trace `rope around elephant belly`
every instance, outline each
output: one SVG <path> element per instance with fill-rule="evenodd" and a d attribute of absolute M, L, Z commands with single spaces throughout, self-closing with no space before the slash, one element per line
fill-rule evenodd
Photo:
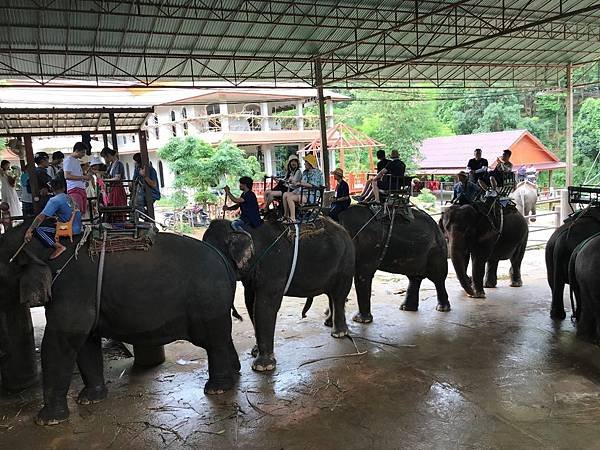
<path fill-rule="evenodd" d="M 376 267 L 379 267 L 383 260 L 387 252 L 391 238 L 392 234 L 394 221 L 397 210 L 397 208 L 394 208 L 391 215 L 390 224 L 387 235 L 385 244 L 381 254 L 380 255 Z"/>
<path fill-rule="evenodd" d="M 103 237 L 102 247 L 99 260 L 98 267 L 97 283 L 96 288 L 95 317 L 94 324 L 92 329 L 96 329 L 99 321 L 101 302 L 102 286 L 104 270 L 106 250 L 107 230 L 104 230 Z"/>

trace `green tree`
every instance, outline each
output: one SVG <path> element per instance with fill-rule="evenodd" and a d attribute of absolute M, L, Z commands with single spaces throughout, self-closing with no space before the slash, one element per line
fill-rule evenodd
<path fill-rule="evenodd" d="M 574 146 L 577 151 L 589 158 L 594 159 L 598 153 L 600 142 L 600 99 L 592 98 L 588 98 L 582 103 L 574 125 Z"/>
<path fill-rule="evenodd" d="M 175 187 L 180 194 L 183 190 L 191 191 L 195 200 L 201 203 L 215 202 L 217 198 L 215 192 L 227 184 L 231 185 L 232 189 L 237 192 L 237 179 L 242 176 L 249 176 L 256 180 L 262 178 L 263 174 L 260 169 L 260 164 L 255 156 L 247 156 L 244 151 L 229 141 L 224 141 L 215 147 L 200 139 L 190 136 L 183 139 L 174 138 L 158 151 L 159 157 L 165 161 L 176 175 L 175 180 Z"/>

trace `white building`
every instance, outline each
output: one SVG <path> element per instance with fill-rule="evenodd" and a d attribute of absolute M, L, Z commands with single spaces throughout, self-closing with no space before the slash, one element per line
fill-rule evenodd
<path fill-rule="evenodd" d="M 69 102 L 63 95 L 77 97 L 76 105 L 105 106 L 154 107 L 154 113 L 149 115 L 144 126 L 150 159 L 158 173 L 161 187 L 166 193 L 173 184 L 174 175 L 165 163 L 158 158 L 157 151 L 173 137 L 195 136 L 215 145 L 224 140 L 230 140 L 248 153 L 256 156 L 267 174 L 278 174 L 283 171 L 288 155 L 302 148 L 319 136 L 319 116 L 305 114 L 305 109 L 316 104 L 317 90 L 298 86 L 288 86 L 275 88 L 267 87 L 263 89 L 228 88 L 210 89 L 163 89 L 147 90 L 85 89 L 75 92 L 71 89 L 63 93 L 61 89 L 50 90 L 44 96 L 44 106 L 53 105 L 53 100 L 62 105 Z M 34 152 L 45 151 L 49 153 L 59 150 L 69 154 L 74 143 L 80 140 L 80 136 L 33 137 Z M 119 134 L 117 140 L 119 154 L 130 177 L 134 167 L 132 156 L 139 151 L 139 136 L 135 134 Z M 19 95 L 21 106 L 38 107 L 40 89 L 15 89 L 0 90 L 0 102 L 11 103 L 11 96 Z M 333 102 L 347 100 L 345 96 L 326 90 L 325 95 L 327 99 L 326 120 L 328 128 L 334 125 Z M 97 135 L 92 143 L 93 153 L 99 152 L 104 145 L 102 135 Z M 110 134 L 108 140 L 109 147 L 113 147 Z"/>

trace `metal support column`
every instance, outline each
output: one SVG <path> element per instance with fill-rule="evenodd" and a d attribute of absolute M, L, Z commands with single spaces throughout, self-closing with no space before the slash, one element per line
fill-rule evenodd
<path fill-rule="evenodd" d="M 32 198 L 34 213 L 37 214 L 41 211 L 40 197 L 39 192 L 39 187 L 37 181 L 37 177 L 35 171 L 35 166 L 33 150 L 32 143 L 32 139 L 30 135 L 25 135 L 23 139 L 24 141 L 26 159 L 27 167 L 27 171 L 29 175 L 29 182 L 31 189 Z"/>
<path fill-rule="evenodd" d="M 118 145 L 116 129 L 116 125 L 115 116 L 113 112 L 111 112 L 110 114 L 109 112 L 109 117 L 111 133 L 113 150 L 115 150 L 118 154 Z"/>
<path fill-rule="evenodd" d="M 566 174 L 565 181 L 567 186 L 571 186 L 573 183 L 573 89 L 572 68 L 572 64 L 569 63 L 566 72 L 567 80 L 566 113 Z"/>
<path fill-rule="evenodd" d="M 103 144 L 104 148 L 108 147 L 108 138 L 107 133 L 103 133 Z"/>
<path fill-rule="evenodd" d="M 141 160 L 142 162 L 142 167 L 147 170 L 147 175 L 149 175 L 150 163 L 147 146 L 146 136 L 144 130 L 140 130 L 138 134 L 139 138 Z M 155 218 L 152 195 L 151 189 L 145 189 L 146 202 L 148 211 L 147 212 L 150 217 Z"/>
<path fill-rule="evenodd" d="M 325 101 L 323 91 L 323 85 L 321 61 L 318 58 L 315 62 L 315 79 L 317 86 L 320 125 L 321 139 L 321 155 L 323 163 L 323 167 L 322 167 L 326 189 L 330 188 L 329 176 L 330 172 L 330 165 L 327 141 L 327 128 L 325 108 Z"/>

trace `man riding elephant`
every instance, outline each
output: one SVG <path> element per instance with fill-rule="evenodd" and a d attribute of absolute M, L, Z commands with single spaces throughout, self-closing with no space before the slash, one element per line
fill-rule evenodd
<path fill-rule="evenodd" d="M 333 317 L 332 337 L 344 337 L 348 332 L 344 311 L 347 295 L 351 287 L 354 270 L 354 247 L 348 234 L 344 229 L 329 218 L 320 218 L 313 223 L 291 226 L 265 220 L 262 226 L 247 230 L 249 235 L 233 231 L 228 220 L 213 220 L 202 238 L 222 251 L 237 268 L 238 279 L 242 280 L 247 309 L 254 326 L 257 346 L 253 352 L 255 359 L 251 367 L 258 371 L 275 370 L 274 341 L 276 318 L 284 295 L 295 297 L 310 297 L 327 293 Z M 295 244 L 298 231 L 298 246 Z"/>
<path fill-rule="evenodd" d="M 524 255 L 528 237 L 528 225 L 523 216 L 512 206 L 501 207 L 498 203 L 476 203 L 464 205 L 452 205 L 443 213 L 439 224 L 448 240 L 450 257 L 461 285 L 469 296 L 479 298 L 485 298 L 484 285 L 484 271 L 485 273 L 485 287 L 494 288 L 497 283 L 497 268 L 499 261 L 509 259 L 511 263 L 511 286 L 517 287 L 522 285 L 520 266 Z M 467 268 L 470 258 L 472 262 L 472 277 L 467 276 Z"/>
<path fill-rule="evenodd" d="M 204 389 L 207 394 L 221 393 L 233 387 L 237 379 L 240 365 L 231 337 L 231 316 L 235 287 L 233 268 L 217 250 L 198 240 L 166 233 L 155 235 L 150 251 L 131 250 L 105 254 L 104 265 L 99 267 L 99 258 L 89 258 L 87 244 L 79 250 L 79 256 L 75 258 L 77 247 L 83 238 L 78 235 L 62 254 L 53 260 L 48 260 L 52 251 L 35 238 L 22 247 L 25 234 L 31 224 L 30 220 L 0 236 L 0 283 L 3 287 L 0 299 L 0 348 L 5 357 L 0 360 L 0 372 L 4 389 L 14 390 L 32 384 L 36 377 L 31 319 L 28 307 L 45 305 L 46 325 L 41 350 L 43 376 L 44 404 L 35 421 L 43 425 L 55 424 L 68 419 L 67 394 L 76 362 L 85 385 L 77 398 L 80 404 L 96 403 L 106 398 L 107 390 L 104 380 L 101 337 L 108 337 L 137 346 L 157 347 L 179 339 L 187 340 L 207 350 L 209 377 Z"/>

